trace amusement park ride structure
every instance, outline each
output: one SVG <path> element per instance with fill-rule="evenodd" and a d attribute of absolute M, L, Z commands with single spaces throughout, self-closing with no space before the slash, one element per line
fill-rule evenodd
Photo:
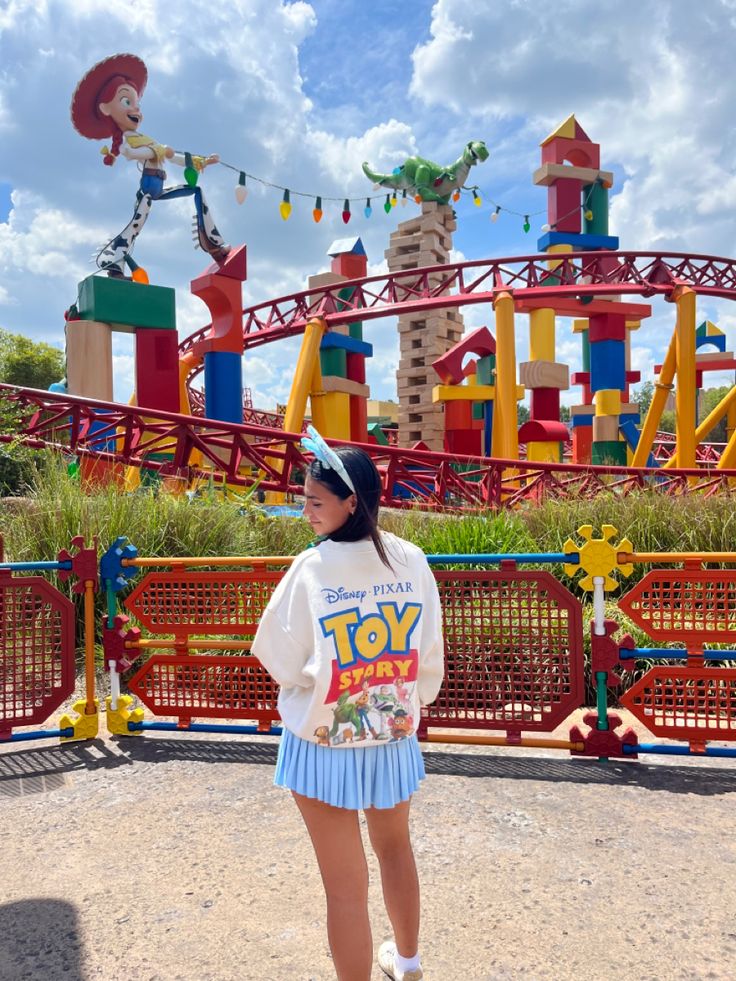
<path fill-rule="evenodd" d="M 331 272 L 313 277 L 305 291 L 242 309 L 242 283 L 246 277 L 245 246 L 238 247 L 192 282 L 192 290 L 209 308 L 212 322 L 177 344 L 173 289 L 95 275 L 80 283 L 78 301 L 67 322 L 68 393 L 3 388 L 4 394 L 27 408 L 25 431 L 30 446 L 52 445 L 78 454 L 87 478 L 120 477 L 127 467 L 146 467 L 185 487 L 195 478 L 215 475 L 234 487 L 254 484 L 279 493 L 297 489 L 293 470 L 305 461 L 298 442 L 307 414 L 328 439 L 365 443 L 384 475 L 384 503 L 438 507 L 496 507 L 534 497 L 646 485 L 661 491 L 717 490 L 736 479 L 736 387 L 698 424 L 696 402 L 703 371 L 736 367 L 721 331 L 707 321 L 697 328 L 697 296 L 736 299 L 736 261 L 704 255 L 619 251 L 618 239 L 608 234 L 608 194 L 613 175 L 600 169 L 600 151 L 572 116 L 542 143 L 542 161 L 533 181 L 548 188 L 548 221 L 534 255 L 394 268 L 388 274 L 366 277 L 367 259 L 359 238 L 333 243 Z M 400 397 L 428 411 L 428 400 L 445 407 L 442 447 L 377 445 L 367 433 L 366 361 L 373 349 L 363 338 L 363 323 L 385 317 L 400 317 L 415 370 L 403 373 L 412 380 L 421 376 L 422 390 L 401 386 Z M 295 336 L 303 337 L 285 416 L 243 408 L 241 358 L 257 347 Z M 648 300 L 661 295 L 676 307 L 676 322 L 644 421 L 630 400 L 629 387 L 640 378 L 630 365 L 630 336 L 652 312 Z M 111 332 L 118 329 L 136 334 L 136 391 L 131 405 L 115 404 L 112 397 Z M 472 304 L 484 304 L 495 313 L 493 325 L 459 338 L 451 332 L 430 347 L 423 332 L 428 321 Z M 571 317 L 582 344 L 582 372 L 556 361 L 556 319 Z M 676 400 L 675 446 L 665 462 L 654 440 L 670 392 Z M 582 401 L 571 409 L 572 462 L 562 462 L 570 434 L 560 418 L 560 393 L 571 384 L 582 386 Z M 516 365 L 516 316 L 529 316 L 529 361 Z M 423 223 L 446 233 L 444 204 L 422 202 Z M 730 437 L 719 458 L 704 440 L 724 416 Z M 516 404 L 527 388 L 531 394 L 530 418 L 519 430 Z M 421 228 L 415 226 L 414 264 L 424 256 Z M 716 344 L 718 354 L 696 354 L 702 343 Z M 204 374 L 204 394 L 193 383 Z"/>

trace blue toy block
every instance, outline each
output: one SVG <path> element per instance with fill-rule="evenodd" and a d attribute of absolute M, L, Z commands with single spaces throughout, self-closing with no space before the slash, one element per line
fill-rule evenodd
<path fill-rule="evenodd" d="M 328 349 L 341 349 L 351 353 L 361 354 L 366 357 L 372 357 L 373 353 L 373 346 L 369 343 L 350 336 L 331 331 L 324 334 L 320 347 L 321 350 Z"/>
<path fill-rule="evenodd" d="M 594 412 L 592 411 L 590 415 L 575 415 L 571 417 L 569 424 L 571 428 L 584 427 L 591 427 L 593 422 Z"/>
<path fill-rule="evenodd" d="M 541 236 L 537 242 L 538 251 L 543 252 L 553 245 L 569 245 L 576 251 L 617 250 L 619 246 L 619 238 L 615 236 L 584 234 L 578 234 L 563 232 L 554 232 L 550 231 Z"/>
<path fill-rule="evenodd" d="M 207 418 L 237 423 L 243 423 L 242 357 L 238 354 L 230 352 L 213 351 L 204 354 L 205 390 L 205 414 Z"/>
<path fill-rule="evenodd" d="M 625 345 L 624 341 L 606 340 L 590 344 L 590 389 L 592 393 L 602 390 L 616 390 L 623 391 L 626 386 Z"/>
<path fill-rule="evenodd" d="M 632 419 L 629 417 L 619 425 L 619 431 L 629 447 L 633 452 L 637 449 L 640 437 L 640 432 Z M 646 468 L 653 468 L 658 466 L 654 457 L 650 452 L 646 464 Z"/>

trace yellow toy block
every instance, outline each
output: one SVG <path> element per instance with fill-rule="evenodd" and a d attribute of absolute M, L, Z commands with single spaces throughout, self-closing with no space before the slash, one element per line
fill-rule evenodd
<path fill-rule="evenodd" d="M 595 411 L 596 416 L 618 416 L 621 411 L 621 394 L 620 390 L 599 390 L 594 394 Z"/>
<path fill-rule="evenodd" d="M 487 401 L 495 399 L 495 386 L 485 385 L 435 385 L 432 390 L 432 402 L 438 402 L 462 400 L 475 401 Z"/>
<path fill-rule="evenodd" d="M 589 329 L 589 321 L 586 317 L 581 319 L 573 319 L 573 333 L 577 334 L 585 332 Z"/>
<path fill-rule="evenodd" d="M 542 308 L 530 312 L 530 360 L 555 362 L 555 313 L 553 309 Z"/>
<path fill-rule="evenodd" d="M 602 577 L 604 591 L 612 591 L 619 584 L 612 578 L 611 573 L 616 570 L 626 577 L 630 576 L 633 571 L 633 563 L 618 565 L 618 553 L 633 553 L 632 543 L 626 537 L 616 545 L 610 541 L 619 531 L 612 525 L 604 524 L 602 528 L 602 538 L 593 538 L 593 525 L 585 525 L 578 528 L 578 533 L 585 541 L 581 547 L 570 538 L 563 544 L 563 553 L 567 555 L 578 554 L 580 560 L 576 563 L 569 563 L 564 566 L 565 574 L 572 577 L 579 571 L 584 571 L 587 575 L 578 584 L 585 591 L 594 591 L 594 577 Z"/>
<path fill-rule="evenodd" d="M 342 392 L 326 392 L 322 397 L 324 405 L 324 413 L 327 424 L 326 431 L 321 433 L 324 437 L 349 441 L 351 437 L 350 420 L 350 395 Z"/>
<path fill-rule="evenodd" d="M 143 733 L 139 731 L 131 731 L 128 726 L 129 722 L 142 723 L 145 714 L 143 708 L 137 708 L 131 711 L 129 707 L 133 701 L 133 697 L 128 695 L 119 695 L 118 700 L 118 706 L 117 710 L 112 710 L 112 696 L 107 696 L 105 701 L 106 709 L 106 724 L 109 733 L 114 735 L 133 736 L 139 736 Z"/>
<path fill-rule="evenodd" d="M 561 446 L 559 442 L 538 442 L 535 441 L 527 443 L 527 461 L 532 462 L 557 463 L 561 463 Z"/>
<path fill-rule="evenodd" d="M 99 730 L 99 703 L 97 699 L 94 700 L 95 712 L 90 714 L 86 714 L 87 699 L 79 699 L 73 705 L 73 712 L 77 713 L 77 718 L 73 720 L 71 716 L 66 714 L 59 719 L 59 728 L 63 730 L 71 728 L 74 734 L 70 736 L 60 736 L 61 742 L 77 741 L 97 738 Z"/>

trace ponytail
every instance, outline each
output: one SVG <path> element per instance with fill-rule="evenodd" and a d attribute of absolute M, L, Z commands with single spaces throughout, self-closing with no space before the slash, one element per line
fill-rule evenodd
<path fill-rule="evenodd" d="M 119 155 L 123 137 L 123 132 L 113 123 L 114 129 L 112 137 L 112 144 L 110 148 L 104 146 L 102 151 L 104 155 L 103 160 L 103 164 L 107 166 L 112 166 Z"/>

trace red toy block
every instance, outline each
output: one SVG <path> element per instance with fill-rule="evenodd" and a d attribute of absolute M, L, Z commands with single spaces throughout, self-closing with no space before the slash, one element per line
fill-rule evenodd
<path fill-rule="evenodd" d="M 578 132 L 578 138 L 554 137 L 543 144 L 541 157 L 542 163 L 554 163 L 561 164 L 568 162 L 575 166 L 600 170 L 600 144 L 592 143 L 576 121 L 576 132 Z"/>
<path fill-rule="evenodd" d="M 590 464 L 592 452 L 592 425 L 590 426 L 575 426 L 572 430 L 572 459 L 573 463 L 579 463 Z"/>
<path fill-rule="evenodd" d="M 129 669 L 142 652 L 140 648 L 126 648 L 126 642 L 137 642 L 141 635 L 141 630 L 135 626 L 124 630 L 130 619 L 126 614 L 117 614 L 114 619 L 114 626 L 111 628 L 107 626 L 108 621 L 106 615 L 102 621 L 102 627 L 104 662 L 105 669 L 109 670 L 109 661 L 114 661 L 116 671 L 120 673 Z"/>
<path fill-rule="evenodd" d="M 624 315 L 608 314 L 590 316 L 589 323 L 589 341 L 592 343 L 609 340 L 624 341 L 626 337 L 626 319 Z"/>
<path fill-rule="evenodd" d="M 243 283 L 247 277 L 246 246 L 242 245 L 237 247 L 232 248 L 226 260 L 221 264 L 214 263 L 209 266 L 204 274 L 215 274 L 236 280 Z"/>
<path fill-rule="evenodd" d="M 445 403 L 445 427 L 446 431 L 450 431 L 471 430 L 473 421 L 472 414 L 472 402 L 468 400 L 453 400 Z"/>
<path fill-rule="evenodd" d="M 559 420 L 560 408 L 560 390 L 548 388 L 531 389 L 530 410 L 531 419 L 536 420 Z"/>
<path fill-rule="evenodd" d="M 535 442 L 566 442 L 569 438 L 568 430 L 564 423 L 554 420 L 529 420 L 520 427 L 518 435 L 519 441 L 524 443 Z"/>
<path fill-rule="evenodd" d="M 460 384 L 464 378 L 463 361 L 468 354 L 474 354 L 480 357 L 495 354 L 496 348 L 495 340 L 487 327 L 480 327 L 468 334 L 441 357 L 432 362 L 432 365 L 443 384 Z"/>
<path fill-rule="evenodd" d="M 336 256 L 332 258 L 331 267 L 332 272 L 350 279 L 364 278 L 367 274 L 367 256 L 358 254 L 345 253 Z"/>
<path fill-rule="evenodd" d="M 448 430 L 445 434 L 444 442 L 445 446 L 445 452 L 461 455 L 468 455 L 477 456 L 481 454 L 481 436 L 482 434 L 480 430 Z"/>
<path fill-rule="evenodd" d="M 179 392 L 178 339 L 175 330 L 136 330 L 135 339 L 135 377 L 137 405 L 142 408 L 157 409 L 179 413 Z"/>
<path fill-rule="evenodd" d="M 591 756 L 596 757 L 638 759 L 638 755 L 624 752 L 623 745 L 638 745 L 638 738 L 634 730 L 629 728 L 619 735 L 614 731 L 620 727 L 622 723 L 621 717 L 615 713 L 609 712 L 607 716 L 609 730 L 597 730 L 598 715 L 595 711 L 583 715 L 583 723 L 591 728 L 585 735 L 578 726 L 571 727 L 569 734 L 570 741 L 584 743 L 584 751 L 570 750 L 570 754 L 574 756 Z"/>
<path fill-rule="evenodd" d="M 349 399 L 350 425 L 351 441 L 356 442 L 365 442 L 367 437 L 367 400 L 361 396 L 351 395 Z"/>
<path fill-rule="evenodd" d="M 581 180 L 567 179 L 559 179 L 548 186 L 548 219 L 556 232 L 581 233 Z"/>
<path fill-rule="evenodd" d="M 577 372 L 573 372 L 571 376 L 571 384 L 576 385 L 589 385 L 590 381 L 590 372 L 581 371 Z"/>
<path fill-rule="evenodd" d="M 93 547 L 85 548 L 85 541 L 83 536 L 75 536 L 71 541 L 71 547 L 77 550 L 73 554 L 65 549 L 61 550 L 57 557 L 57 562 L 66 562 L 71 561 L 72 568 L 58 571 L 60 581 L 67 581 L 73 576 L 76 580 L 72 591 L 79 594 L 85 593 L 85 582 L 92 582 L 96 593 L 99 587 L 99 570 L 97 554 L 97 539 L 93 539 Z M 109 461 L 93 461 L 106 463 Z M 82 459 L 89 460 L 89 456 Z"/>
<path fill-rule="evenodd" d="M 200 356 L 213 351 L 243 354 L 242 318 L 242 281 L 231 276 L 223 275 L 220 271 L 210 272 L 211 266 L 205 273 L 191 282 L 191 292 L 207 305 L 212 319 L 212 328 L 207 337 L 194 346 L 194 353 Z"/>
<path fill-rule="evenodd" d="M 627 633 L 618 641 L 612 638 L 619 628 L 619 624 L 615 621 L 606 618 L 604 624 L 606 635 L 595 635 L 593 624 L 591 624 L 591 671 L 594 675 L 599 671 L 608 673 L 608 685 L 616 685 L 621 683 L 621 678 L 615 671 L 622 670 L 632 670 L 636 663 L 632 660 L 621 661 L 620 652 L 622 648 L 630 649 L 636 646 L 635 642 L 631 635 Z"/>
<path fill-rule="evenodd" d="M 346 368 L 347 378 L 352 381 L 362 384 L 366 384 L 366 368 L 365 364 L 366 360 L 365 355 L 353 352 L 346 352 Z"/>

